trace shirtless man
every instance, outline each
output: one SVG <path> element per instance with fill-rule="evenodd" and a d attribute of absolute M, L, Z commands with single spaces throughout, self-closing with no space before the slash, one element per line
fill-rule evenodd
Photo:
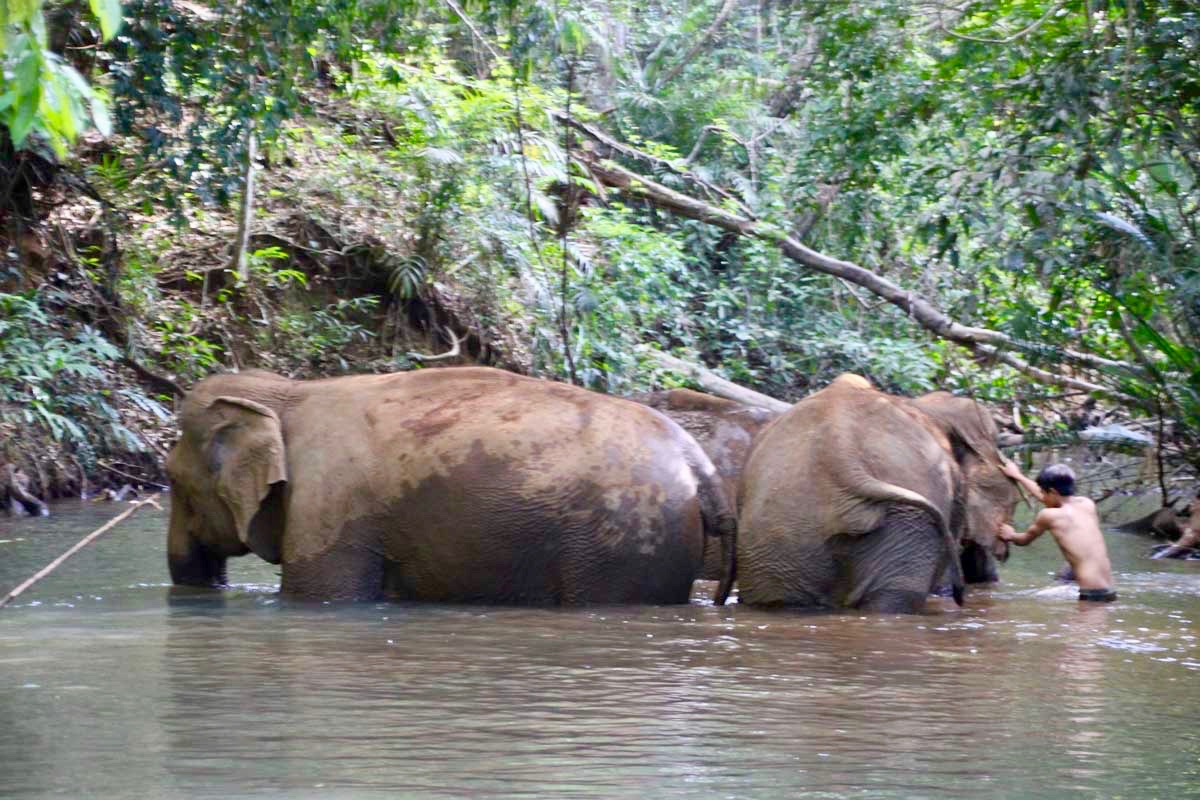
<path fill-rule="evenodd" d="M 1000 538 L 1020 546 L 1027 545 L 1046 532 L 1050 532 L 1070 565 L 1080 588 L 1078 597 L 1082 601 L 1108 602 L 1116 599 L 1110 563 L 1094 503 L 1089 498 L 1074 496 L 1075 476 L 1071 469 L 1062 463 L 1048 466 L 1039 473 L 1036 482 L 1026 477 L 1012 461 L 1005 459 L 1002 465 L 1003 473 L 1020 484 L 1047 507 L 1038 513 L 1030 527 L 1021 534 L 1008 525 L 1001 527 Z"/>

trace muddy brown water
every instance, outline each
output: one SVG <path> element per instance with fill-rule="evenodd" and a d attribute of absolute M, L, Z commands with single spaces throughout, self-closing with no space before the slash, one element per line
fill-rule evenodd
<path fill-rule="evenodd" d="M 996 588 L 970 591 L 964 610 L 934 599 L 924 617 L 812 615 L 709 605 L 707 584 L 690 606 L 539 609 L 372 604 L 340 606 L 281 602 L 274 568 L 249 558 L 231 561 L 231 591 L 193 593 L 169 589 L 165 561 L 165 514 L 143 510 L 0 612 L 0 797 L 204 798 L 509 797 L 576 798 L 959 798 L 1200 797 L 1200 565 L 1147 561 L 1150 541 L 1115 532 L 1107 535 L 1122 598 L 1115 605 L 1081 605 L 1050 577 L 1061 562 L 1049 537 L 1015 553 Z M 120 509 L 67 504 L 45 520 L 0 521 L 0 590 L 5 592 Z"/>

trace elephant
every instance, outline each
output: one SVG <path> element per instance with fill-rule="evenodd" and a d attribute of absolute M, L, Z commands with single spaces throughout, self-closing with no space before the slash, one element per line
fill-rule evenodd
<path fill-rule="evenodd" d="M 167 562 L 176 585 L 220 586 L 226 583 L 226 558 L 252 553 L 280 566 L 282 595 L 323 600 L 396 600 L 520 604 L 685 603 L 700 567 L 705 537 L 721 538 L 731 573 L 736 518 L 713 466 L 695 441 L 666 416 L 630 401 L 489 368 L 451 367 L 297 382 L 260 369 L 213 376 L 200 381 L 181 402 L 179 439 L 166 460 L 172 491 Z M 728 594 L 730 573 L 718 589 Z"/>
<path fill-rule="evenodd" d="M 10 516 L 49 516 L 48 505 L 33 493 L 32 482 L 28 475 L 14 464 L 10 463 L 0 467 L 0 498 L 4 501 L 2 505 Z"/>
<path fill-rule="evenodd" d="M 1000 473 L 995 423 L 975 402 L 939 392 L 915 400 L 886 394 L 858 375 L 845 374 L 793 406 L 759 434 L 744 469 L 738 497 L 737 574 L 741 602 L 759 606 L 844 607 L 896 613 L 919 613 L 943 573 L 949 573 L 954 598 L 961 605 L 964 577 L 959 559 L 960 541 L 966 539 L 986 547 L 997 540 L 1000 525 L 1010 520 L 1017 501 L 1016 488 Z"/>
<path fill-rule="evenodd" d="M 965 516 L 959 561 L 964 583 L 996 583 L 999 579 L 997 562 L 1007 561 L 1010 545 L 996 535 L 1000 526 L 1010 520 L 1019 494 L 1015 484 L 998 470 L 1001 455 L 995 444 L 1000 437 L 992 417 L 974 401 L 942 391 L 921 395 L 910 402 L 920 410 L 934 419 L 955 448 L 954 457 L 961 471 L 965 485 Z"/>
<path fill-rule="evenodd" d="M 736 502 L 736 495 L 743 468 L 755 437 L 762 428 L 779 416 L 778 412 L 687 389 L 678 388 L 634 395 L 629 398 L 663 412 L 694 437 L 714 465 L 729 497 Z M 720 580 L 723 570 L 720 540 L 710 538 L 705 540 L 705 556 L 701 579 Z"/>

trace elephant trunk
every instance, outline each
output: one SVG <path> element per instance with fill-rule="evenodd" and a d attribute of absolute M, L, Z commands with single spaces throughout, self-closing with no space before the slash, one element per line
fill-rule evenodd
<path fill-rule="evenodd" d="M 198 543 L 194 543 L 186 555 L 180 556 L 172 552 L 168 554 L 168 562 L 171 577 L 173 584 L 206 587 L 227 586 L 226 565 L 226 557 L 215 555 Z"/>
<path fill-rule="evenodd" d="M 176 518 L 177 513 L 173 503 L 171 523 L 168 536 L 168 564 L 172 582 L 177 585 L 211 587 L 227 585 L 226 568 L 226 556 L 214 552 L 189 533 L 186 525 L 179 524 Z"/>

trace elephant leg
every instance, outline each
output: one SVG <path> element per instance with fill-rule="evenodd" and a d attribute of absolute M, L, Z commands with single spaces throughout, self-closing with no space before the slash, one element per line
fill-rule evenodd
<path fill-rule="evenodd" d="M 381 599 L 384 587 L 384 558 L 371 548 L 338 543 L 323 553 L 283 562 L 281 593 L 295 597 L 327 600 L 370 601 Z"/>
<path fill-rule="evenodd" d="M 897 506 L 890 509 L 877 529 L 859 537 L 839 536 L 833 541 L 838 590 L 835 595 L 839 605 L 886 613 L 920 613 L 928 596 L 946 565 L 946 553 L 942 534 L 936 522 L 924 510 Z"/>

